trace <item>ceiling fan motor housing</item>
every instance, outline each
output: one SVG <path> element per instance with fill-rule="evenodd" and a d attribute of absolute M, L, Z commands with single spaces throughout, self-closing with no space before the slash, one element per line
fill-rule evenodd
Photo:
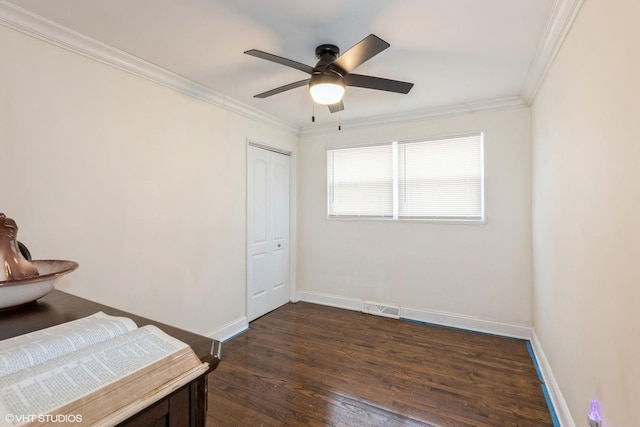
<path fill-rule="evenodd" d="M 344 87 L 344 82 L 343 78 L 346 73 L 334 64 L 334 62 L 339 55 L 340 51 L 337 46 L 330 44 L 321 44 L 315 49 L 316 56 L 319 60 L 314 68 L 309 84 L 310 88 L 318 84 L 335 84 Z"/>
<path fill-rule="evenodd" d="M 338 72 L 331 69 L 327 69 L 322 71 L 317 71 L 313 73 L 310 79 L 309 86 L 313 86 L 317 84 L 335 84 L 340 85 L 344 87 L 344 83 L 343 76 Z"/>

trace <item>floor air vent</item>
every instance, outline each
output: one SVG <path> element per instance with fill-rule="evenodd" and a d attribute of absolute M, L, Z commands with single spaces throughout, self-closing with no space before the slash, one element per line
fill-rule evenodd
<path fill-rule="evenodd" d="M 364 302 L 362 308 L 363 313 L 371 314 L 380 316 L 392 318 L 399 319 L 399 312 L 400 308 L 399 306 L 395 306 L 370 302 Z"/>

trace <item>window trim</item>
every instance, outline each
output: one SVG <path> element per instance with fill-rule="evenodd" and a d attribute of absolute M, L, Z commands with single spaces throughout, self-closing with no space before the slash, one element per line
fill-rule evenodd
<path fill-rule="evenodd" d="M 325 162 L 324 169 L 326 176 L 326 200 L 325 219 L 332 221 L 370 221 L 406 223 L 424 223 L 454 225 L 484 225 L 488 223 L 487 218 L 485 196 L 485 131 L 470 132 L 438 135 L 423 138 L 369 143 L 353 144 L 328 145 L 325 150 Z M 480 195 L 481 217 L 477 219 L 454 217 L 396 217 L 397 211 L 397 194 L 394 194 L 394 216 L 357 215 L 330 215 L 330 178 L 328 172 L 328 157 L 327 153 L 331 150 L 347 149 L 352 148 L 363 148 L 384 145 L 392 145 L 407 144 L 477 136 L 480 138 Z M 394 153 L 394 169 L 398 167 Z"/>

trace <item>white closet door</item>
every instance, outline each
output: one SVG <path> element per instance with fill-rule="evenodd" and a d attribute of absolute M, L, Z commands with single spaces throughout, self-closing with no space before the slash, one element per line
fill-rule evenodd
<path fill-rule="evenodd" d="M 249 145 L 248 162 L 248 225 L 247 318 L 251 321 L 284 304 L 289 302 L 289 156 Z"/>

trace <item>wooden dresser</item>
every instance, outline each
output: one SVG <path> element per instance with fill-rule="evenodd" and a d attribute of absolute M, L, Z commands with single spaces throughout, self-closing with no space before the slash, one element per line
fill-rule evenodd
<path fill-rule="evenodd" d="M 207 374 L 218 367 L 220 351 L 220 343 L 207 337 L 157 322 L 57 290 L 53 291 L 37 301 L 13 310 L 0 311 L 0 340 L 9 338 L 85 317 L 100 311 L 110 315 L 129 317 L 140 327 L 146 325 L 155 325 L 168 334 L 188 344 L 202 361 L 209 363 L 209 370 L 199 377 L 120 424 L 120 426 L 162 426 L 181 427 L 185 426 L 204 427 L 206 421 L 207 399 Z"/>

